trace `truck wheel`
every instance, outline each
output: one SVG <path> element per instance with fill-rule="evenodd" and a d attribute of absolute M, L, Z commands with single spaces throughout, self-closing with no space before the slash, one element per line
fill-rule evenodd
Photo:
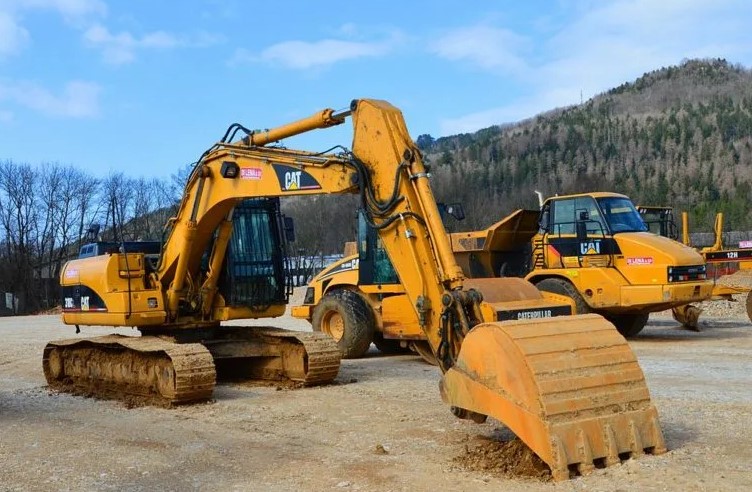
<path fill-rule="evenodd" d="M 416 352 L 425 362 L 431 365 L 438 366 L 438 361 L 436 357 L 430 347 L 428 341 L 419 340 L 411 343 L 412 350 Z"/>
<path fill-rule="evenodd" d="M 576 312 L 573 314 L 586 314 L 591 312 L 590 308 L 573 284 L 565 280 L 557 278 L 547 278 L 537 283 L 536 286 L 539 290 L 569 297 L 574 301 Z"/>
<path fill-rule="evenodd" d="M 369 305 L 359 294 L 349 290 L 337 290 L 324 296 L 314 309 L 312 317 L 313 330 L 326 333 L 335 340 L 342 353 L 342 358 L 349 359 L 362 357 L 368 350 L 373 338 L 375 323 L 373 314 Z"/>
<path fill-rule="evenodd" d="M 410 349 L 407 347 L 402 347 L 400 340 L 384 338 L 382 332 L 376 331 L 373 335 L 373 343 L 383 354 L 394 354 L 409 353 Z"/>
<path fill-rule="evenodd" d="M 619 333 L 626 338 L 631 338 L 636 336 L 646 325 L 650 314 L 627 314 L 607 316 L 605 317 L 614 324 Z"/>
<path fill-rule="evenodd" d="M 752 291 L 747 294 L 746 307 L 748 317 L 752 322 Z"/>

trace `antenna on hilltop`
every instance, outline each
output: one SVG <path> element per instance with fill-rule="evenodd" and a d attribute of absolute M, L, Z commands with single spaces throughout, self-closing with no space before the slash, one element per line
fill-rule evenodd
<path fill-rule="evenodd" d="M 583 104 L 583 92 L 581 88 L 580 94 L 581 104 Z"/>

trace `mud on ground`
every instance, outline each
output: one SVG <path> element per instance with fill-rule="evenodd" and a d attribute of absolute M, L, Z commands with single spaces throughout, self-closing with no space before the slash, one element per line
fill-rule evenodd
<path fill-rule="evenodd" d="M 365 359 L 344 361 L 335 385 L 318 388 L 291 389 L 233 384 L 219 386 L 211 403 L 173 409 L 129 408 L 123 404 L 51 392 L 46 388 L 41 367 L 42 348 L 49 339 L 75 336 L 73 328 L 63 326 L 55 315 L 0 320 L 0 490 L 252 490 L 256 491 L 323 490 L 427 491 L 432 490 L 739 490 L 752 490 L 752 383 L 752 327 L 746 317 L 724 318 L 702 316 L 703 332 L 682 331 L 669 316 L 652 316 L 649 325 L 632 344 L 644 371 L 670 451 L 662 456 L 647 456 L 562 483 L 548 481 L 500 423 L 492 421 L 480 425 L 455 419 L 440 400 L 438 370 L 421 362 L 417 356 L 380 357 L 373 348 Z M 292 329 L 308 329 L 307 323 L 285 317 L 272 324 Z M 100 328 L 83 328 L 82 336 L 133 332 Z"/>

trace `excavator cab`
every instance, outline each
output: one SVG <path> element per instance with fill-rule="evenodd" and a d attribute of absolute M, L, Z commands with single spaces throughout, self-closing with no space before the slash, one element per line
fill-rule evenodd
<path fill-rule="evenodd" d="M 292 290 L 292 280 L 287 253 L 287 241 L 292 227 L 289 218 L 283 217 L 280 211 L 280 200 L 276 198 L 245 199 L 233 211 L 233 228 L 219 285 L 219 291 L 229 306 L 262 307 L 266 307 L 272 304 L 286 305 Z"/>

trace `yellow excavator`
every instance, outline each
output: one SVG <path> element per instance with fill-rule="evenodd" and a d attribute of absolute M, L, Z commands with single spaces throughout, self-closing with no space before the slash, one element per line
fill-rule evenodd
<path fill-rule="evenodd" d="M 567 479 L 571 472 L 589 473 L 596 464 L 613 465 L 623 457 L 666 452 L 664 440 L 642 371 L 630 347 L 613 326 L 597 314 L 500 322 L 493 298 L 486 298 L 484 284 L 468 289 L 440 219 L 421 154 L 408 133 L 401 112 L 385 101 L 360 99 L 344 111 L 325 110 L 305 119 L 267 131 L 255 131 L 233 124 L 222 139 L 200 157 L 189 179 L 176 217 L 170 220 L 167 238 L 160 253 L 117 252 L 68 262 L 61 273 L 64 302 L 63 322 L 70 325 L 109 325 L 137 328 L 141 337 L 109 336 L 49 342 L 44 351 L 43 368 L 50 387 L 102 396 L 170 404 L 208 400 L 217 377 L 297 380 L 307 384 L 326 383 L 336 377 L 340 353 L 329 336 L 256 327 L 221 326 L 223 320 L 282 316 L 289 293 L 285 276 L 284 232 L 287 223 L 279 214 L 278 199 L 285 196 L 356 192 L 403 284 L 406 296 L 441 370 L 440 394 L 456 417 L 482 422 L 488 415 L 504 423 L 551 468 L 554 479 Z M 336 153 L 314 153 L 267 145 L 283 138 L 345 122 L 350 116 L 353 124 L 353 148 Z M 506 283 L 507 279 L 488 279 L 489 285 Z M 505 284 L 515 290 L 517 281 Z"/>

